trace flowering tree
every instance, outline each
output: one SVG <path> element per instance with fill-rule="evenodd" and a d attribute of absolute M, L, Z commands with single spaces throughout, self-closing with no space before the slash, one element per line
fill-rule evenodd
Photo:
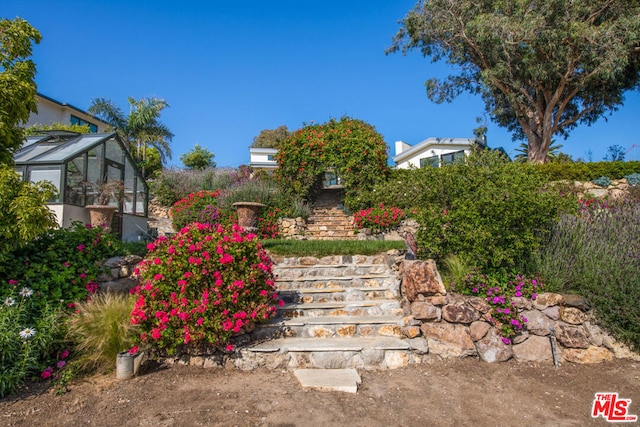
<path fill-rule="evenodd" d="M 310 200 L 313 191 L 321 181 L 321 175 L 328 170 L 333 170 L 341 179 L 345 189 L 345 205 L 352 209 L 361 208 L 358 198 L 358 193 L 372 188 L 375 183 L 384 180 L 388 172 L 388 160 L 386 143 L 374 127 L 360 120 L 344 117 L 339 120 L 332 119 L 324 124 L 311 124 L 297 130 L 287 139 L 281 143 L 276 159 L 279 165 L 275 173 L 277 179 L 284 190 L 303 200 Z"/>

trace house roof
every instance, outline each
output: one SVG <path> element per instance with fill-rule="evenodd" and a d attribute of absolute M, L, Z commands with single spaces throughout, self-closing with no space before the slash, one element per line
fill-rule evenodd
<path fill-rule="evenodd" d="M 115 132 L 103 133 L 81 134 L 73 132 L 63 131 L 45 131 L 40 135 L 27 137 L 25 142 L 21 148 L 14 154 L 14 160 L 16 165 L 32 164 L 60 164 L 96 146 L 109 139 L 117 137 Z"/>
<path fill-rule="evenodd" d="M 111 126 L 111 124 L 91 114 L 86 111 L 71 104 L 61 102 L 55 99 L 38 92 L 37 96 L 43 99 L 63 107 L 76 111 L 76 112 L 91 118 L 97 121 L 102 123 L 107 126 Z"/>
<path fill-rule="evenodd" d="M 473 138 L 440 138 L 430 137 L 413 146 L 407 150 L 400 153 L 393 157 L 393 161 L 397 164 L 408 160 L 433 147 L 434 146 L 452 148 L 459 148 L 461 149 L 469 147 L 478 141 Z"/>

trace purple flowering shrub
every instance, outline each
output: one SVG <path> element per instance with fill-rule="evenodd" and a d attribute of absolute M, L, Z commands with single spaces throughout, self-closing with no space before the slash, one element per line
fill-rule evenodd
<path fill-rule="evenodd" d="M 502 341 L 508 345 L 516 335 L 526 328 L 527 319 L 520 314 L 513 298 L 528 298 L 535 300 L 543 285 L 537 278 L 531 278 L 520 275 L 501 275 L 497 274 L 489 275 L 476 271 L 467 275 L 464 281 L 455 289 L 464 294 L 482 297 L 491 307 L 488 319 L 490 323 L 496 327 L 502 337 Z"/>

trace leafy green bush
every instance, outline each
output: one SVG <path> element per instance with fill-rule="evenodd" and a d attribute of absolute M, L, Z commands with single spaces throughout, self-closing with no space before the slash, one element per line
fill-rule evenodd
<path fill-rule="evenodd" d="M 139 334 L 136 325 L 132 325 L 130 320 L 135 300 L 132 295 L 123 295 L 111 293 L 103 293 L 95 296 L 88 301 L 76 304 L 76 312 L 67 318 L 68 333 L 67 338 L 72 342 L 78 358 L 73 362 L 81 371 L 86 372 L 98 371 L 105 372 L 112 370 L 115 365 L 116 356 L 120 352 L 131 349 L 138 340 Z"/>
<path fill-rule="evenodd" d="M 612 179 L 620 179 L 630 174 L 636 173 L 640 173 L 640 161 L 634 161 L 630 162 L 594 162 L 584 163 L 580 162 L 570 163 L 549 163 L 533 165 L 539 172 L 546 176 L 549 181 L 558 181 L 562 180 L 577 181 L 590 181 L 602 176 L 606 176 Z"/>
<path fill-rule="evenodd" d="M 10 292 L 6 292 L 0 307 L 0 398 L 13 392 L 29 377 L 40 373 L 56 354 L 61 347 L 64 335 L 63 322 L 61 322 L 59 309 L 54 309 L 45 302 L 37 301 L 41 298 L 34 294 L 32 290 L 26 287 L 20 287 L 13 282 L 8 285 Z"/>
<path fill-rule="evenodd" d="M 331 169 L 341 178 L 345 191 L 345 205 L 350 209 L 357 209 L 365 206 L 358 203 L 357 197 L 360 192 L 369 190 L 376 182 L 383 181 L 388 172 L 387 159 L 387 147 L 381 135 L 370 125 L 362 121 L 343 116 L 340 120 L 331 119 L 328 123 L 307 125 L 297 130 L 288 138 L 281 142 L 277 156 L 279 167 L 275 172 L 275 177 L 284 191 L 289 193 L 294 198 L 299 198 L 305 201 L 310 201 L 314 190 L 318 188 L 323 174 Z"/>
<path fill-rule="evenodd" d="M 638 186 L 636 185 L 640 184 L 640 173 L 634 173 L 625 176 L 625 179 L 627 179 L 628 184 L 632 186 Z"/>
<path fill-rule="evenodd" d="M 22 247 L 10 253 L 5 260 L 4 271 L 11 271 L 3 277 L 22 286 L 32 289 L 42 302 L 65 306 L 69 303 L 85 300 L 89 294 L 94 293 L 98 287 L 96 280 L 100 271 L 99 262 L 118 253 L 119 247 L 114 234 L 106 233 L 99 227 L 93 227 L 76 222 L 68 229 L 60 229 L 52 230 L 27 243 Z M 0 287 L 0 297 L 5 298 L 7 289 Z"/>
<path fill-rule="evenodd" d="M 512 268 L 524 268 L 532 252 L 536 251 L 550 224 L 561 212 L 576 208 L 572 195 L 562 193 L 558 188 L 546 185 L 546 179 L 530 165 L 507 162 L 496 152 L 483 152 L 468 156 L 466 164 L 454 164 L 439 168 L 427 168 L 411 171 L 409 185 L 405 186 L 405 192 L 410 193 L 413 205 L 418 207 L 415 217 L 421 227 L 416 234 L 420 257 L 441 260 L 449 254 L 458 255 L 464 262 L 487 272 L 497 269 Z"/>
<path fill-rule="evenodd" d="M 558 292 L 579 293 L 588 299 L 594 307 L 598 320 L 618 338 L 628 343 L 637 350 L 640 350 L 640 307 L 637 303 L 640 299 L 640 288 L 638 281 L 640 274 L 640 202 L 627 199 L 613 204 L 593 203 L 584 203 L 579 215 L 564 215 L 554 225 L 548 240 L 539 253 L 537 267 L 540 274 L 545 280 L 548 290 Z"/>
<path fill-rule="evenodd" d="M 368 228 L 374 233 L 380 233 L 389 230 L 394 227 L 398 226 L 404 217 L 404 212 L 400 209 L 394 206 L 388 207 L 383 204 L 381 204 L 376 207 L 365 209 L 355 213 L 354 216 L 354 223 L 357 229 Z"/>
<path fill-rule="evenodd" d="M 224 169 L 206 169 L 201 171 L 177 169 L 165 169 L 156 176 L 153 180 L 149 182 L 150 192 L 157 198 L 158 202 L 164 206 L 171 206 L 186 195 L 203 191 L 214 191 L 223 189 L 228 187 L 247 173 L 237 170 L 222 168 Z"/>
<path fill-rule="evenodd" d="M 134 289 L 137 298 L 132 315 L 132 323 L 141 325 L 141 340 L 153 347 L 171 354 L 178 349 L 219 346 L 227 344 L 233 335 L 238 333 L 248 325 L 266 320 L 276 312 L 274 304 L 278 302 L 272 271 L 272 262 L 253 234 L 240 234 L 236 226 L 229 232 L 221 226 L 192 223 L 171 239 L 162 238 L 148 245 L 149 254 L 137 271 L 141 284 Z M 230 350 L 232 346 L 228 344 L 226 348 Z"/>

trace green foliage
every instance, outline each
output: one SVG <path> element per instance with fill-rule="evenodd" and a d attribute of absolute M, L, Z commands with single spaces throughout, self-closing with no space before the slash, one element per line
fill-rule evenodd
<path fill-rule="evenodd" d="M 468 295 L 478 296 L 485 300 L 492 308 L 489 320 L 499 331 L 505 344 L 510 344 L 513 338 L 525 329 L 527 319 L 522 316 L 513 298 L 529 298 L 535 301 L 538 292 L 542 290 L 543 284 L 536 278 L 529 278 L 521 275 L 499 274 L 486 275 L 475 271 L 464 278 L 456 287 L 456 291 Z"/>
<path fill-rule="evenodd" d="M 151 192 L 163 206 L 171 206 L 183 197 L 191 193 L 195 193 L 199 191 L 212 191 L 224 189 L 235 183 L 238 179 L 239 172 L 232 169 L 208 169 L 200 171 L 192 170 L 168 169 L 163 169 L 149 184 Z"/>
<path fill-rule="evenodd" d="M 605 161 L 609 161 L 613 162 L 620 161 L 624 161 L 625 159 L 625 150 L 622 146 L 618 145 L 612 145 L 607 148 L 607 153 L 604 158 Z"/>
<path fill-rule="evenodd" d="M 10 251 L 57 225 L 54 213 L 46 206 L 47 200 L 54 199 L 57 195 L 57 191 L 53 185 L 47 181 L 35 183 L 23 182 L 20 177 L 10 166 L 0 165 L 0 265 L 4 263 L 5 258 Z M 0 276 L 3 271 L 0 266 Z"/>
<path fill-rule="evenodd" d="M 40 372 L 55 355 L 61 344 L 64 333 L 63 325 L 60 320 L 59 311 L 40 301 L 36 301 L 39 297 L 30 289 L 26 287 L 20 287 L 15 284 L 9 284 L 9 292 L 5 289 L 0 308 L 0 398 L 15 391 L 27 378 Z"/>
<path fill-rule="evenodd" d="M 115 255 L 118 250 L 115 234 L 105 234 L 101 228 L 91 228 L 77 222 L 70 228 L 53 230 L 40 236 L 8 254 L 0 265 L 1 277 L 5 280 L 11 280 L 31 289 L 39 296 L 41 301 L 50 303 L 54 306 L 65 306 L 69 303 L 85 300 L 89 294 L 97 290 L 96 280 L 100 270 L 96 263 L 102 260 Z M 4 287 L 0 292 L 0 297 L 6 297 Z"/>
<path fill-rule="evenodd" d="M 354 224 L 358 229 L 369 228 L 374 233 L 379 233 L 390 230 L 392 228 L 398 226 L 404 217 L 404 212 L 400 209 L 394 206 L 389 207 L 382 204 L 375 207 L 362 210 L 354 214 Z"/>
<path fill-rule="evenodd" d="M 251 146 L 251 147 L 256 148 L 279 148 L 280 144 L 284 141 L 292 134 L 288 131 L 287 126 L 280 126 L 274 130 L 266 129 L 262 130 L 257 137 L 255 137 Z"/>
<path fill-rule="evenodd" d="M 182 155 L 180 159 L 187 168 L 197 170 L 202 170 L 208 168 L 215 168 L 216 165 L 213 159 L 215 155 L 207 149 L 202 147 L 197 143 L 194 148 L 190 151 Z"/>
<path fill-rule="evenodd" d="M 518 267 L 527 261 L 531 252 L 538 248 L 549 223 L 562 212 L 573 207 L 571 196 L 561 194 L 559 188 L 548 186 L 542 191 L 546 183 L 545 177 L 531 165 L 507 162 L 497 153 L 486 151 L 468 156 L 465 164 L 454 164 L 439 168 L 426 168 L 394 174 L 388 185 L 395 187 L 399 207 L 411 209 L 420 226 L 416 235 L 420 257 L 441 260 L 448 255 L 455 254 L 465 262 L 486 271 L 497 269 Z M 384 193 L 379 202 L 385 202 L 390 195 L 376 187 L 376 195 Z M 371 193 L 362 197 L 372 199 Z"/>
<path fill-rule="evenodd" d="M 640 287 L 637 282 L 640 274 L 640 202 L 628 199 L 611 205 L 601 202 L 585 201 L 579 215 L 564 215 L 554 224 L 551 234 L 537 257 L 537 269 L 547 285 L 547 289 L 554 292 L 580 293 L 590 301 L 596 313 L 598 320 L 618 338 L 626 342 L 636 349 L 640 351 L 640 307 L 637 303 L 640 299 Z"/>
<path fill-rule="evenodd" d="M 240 202 L 254 202 L 261 203 L 266 205 L 275 206 L 280 202 L 279 198 L 280 190 L 277 184 L 273 181 L 260 179 L 247 179 L 245 180 L 240 180 L 221 192 L 220 201 L 220 205 L 227 210 L 232 209 L 233 203 Z"/>
<path fill-rule="evenodd" d="M 139 336 L 138 326 L 131 324 L 130 319 L 135 300 L 133 296 L 110 293 L 105 293 L 94 296 L 88 301 L 76 304 L 76 312 L 67 318 L 67 337 L 73 344 L 76 353 L 80 356 L 74 361 L 74 365 L 83 372 L 106 372 L 112 370 L 118 353 L 132 348 L 137 341 Z"/>
<path fill-rule="evenodd" d="M 602 176 L 592 181 L 593 183 L 594 184 L 605 188 L 610 186 L 611 185 L 611 181 L 608 177 L 604 176 Z"/>
<path fill-rule="evenodd" d="M 141 284 L 134 289 L 137 299 L 132 315 L 132 323 L 141 325 L 141 340 L 155 348 L 171 354 L 179 349 L 218 346 L 225 346 L 233 336 L 252 324 L 266 320 L 275 313 L 277 299 L 271 261 L 253 234 L 240 234 L 239 229 L 226 230 L 222 227 L 195 223 L 182 230 L 171 239 L 160 239 L 149 245 L 149 256 L 142 263 L 138 272 Z M 226 345 L 229 351 L 233 346 Z"/>
<path fill-rule="evenodd" d="M 600 2 L 589 0 L 557 0 L 541 3 L 526 1 L 420 0 L 406 16 L 389 52 L 417 50 L 434 62 L 444 61 L 453 66 L 454 74 L 440 80 L 431 78 L 426 84 L 428 97 L 435 102 L 449 101 L 464 91 L 482 95 L 487 111 L 495 122 L 511 131 L 517 139 L 528 139 L 530 161 L 544 163 L 552 138 L 556 135 L 565 136 L 579 124 L 591 124 L 623 103 L 625 91 L 636 89 L 640 78 L 640 63 L 635 56 L 640 36 L 640 5 L 637 1 L 613 0 L 606 2 L 606 7 Z"/>
<path fill-rule="evenodd" d="M 275 176 L 283 190 L 291 195 L 291 199 L 311 200 L 314 189 L 318 188 L 323 173 L 332 169 L 341 179 L 345 189 L 345 204 L 350 210 L 366 206 L 359 204 L 358 194 L 371 188 L 378 182 L 383 181 L 388 172 L 387 159 L 387 147 L 382 137 L 371 125 L 359 120 L 344 117 L 339 120 L 333 119 L 326 123 L 309 125 L 297 130 L 286 140 L 281 143 L 276 159 L 280 167 L 275 172 Z"/>
<path fill-rule="evenodd" d="M 1 18 L 0 23 L 0 164 L 12 164 L 15 151 L 23 144 L 24 132 L 21 125 L 27 122 L 31 112 L 37 112 L 35 75 L 37 66 L 29 58 L 32 54 L 32 44 L 41 42 L 41 34 L 25 20 L 18 18 L 11 20 Z"/>
<path fill-rule="evenodd" d="M 549 181 L 558 181 L 562 180 L 573 181 L 591 181 L 602 176 L 606 176 L 612 179 L 621 179 L 628 175 L 635 173 L 640 173 L 640 161 L 635 161 L 631 162 L 599 162 L 585 163 L 581 162 L 569 163 L 551 163 L 535 165 L 537 171 L 545 175 Z"/>
<path fill-rule="evenodd" d="M 635 173 L 627 175 L 623 178 L 627 179 L 628 184 L 632 186 L 638 186 L 636 185 L 640 184 L 640 173 Z"/>
<path fill-rule="evenodd" d="M 91 133 L 90 128 L 88 124 L 81 125 L 77 124 L 64 124 L 59 122 L 55 122 L 50 124 L 35 124 L 24 129 L 25 136 L 38 135 L 40 132 L 45 131 L 61 130 L 78 133 L 85 134 Z"/>

